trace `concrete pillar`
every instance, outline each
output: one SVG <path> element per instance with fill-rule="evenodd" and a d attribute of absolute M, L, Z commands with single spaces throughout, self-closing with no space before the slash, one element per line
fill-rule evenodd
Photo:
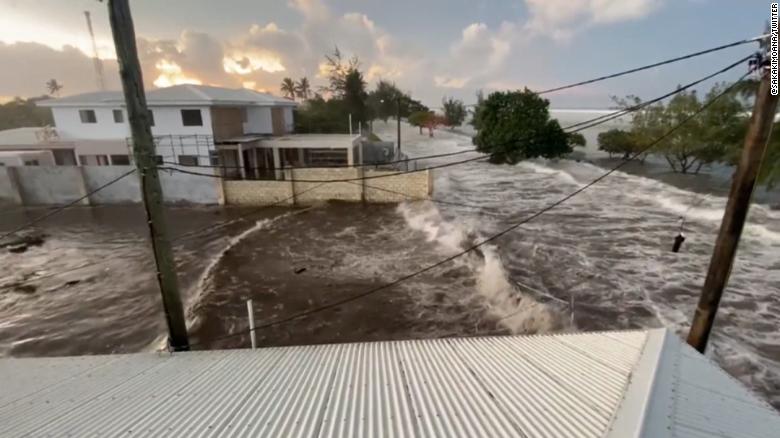
<path fill-rule="evenodd" d="M 304 152 L 303 148 L 298 148 L 298 158 L 299 162 L 301 165 L 305 165 L 304 160 Z"/>
<path fill-rule="evenodd" d="M 354 164 L 354 145 L 350 144 L 349 148 L 347 149 L 348 155 L 348 165 L 353 166 Z"/>
<path fill-rule="evenodd" d="M 242 179 L 246 179 L 246 174 L 244 166 L 244 163 L 243 150 L 242 146 L 239 142 L 238 149 L 238 161 L 240 169 L 240 174 Z"/>
<path fill-rule="evenodd" d="M 273 147 L 273 159 L 276 177 L 277 180 L 281 180 L 284 175 L 281 163 L 280 155 L 280 151 L 278 147 Z"/>

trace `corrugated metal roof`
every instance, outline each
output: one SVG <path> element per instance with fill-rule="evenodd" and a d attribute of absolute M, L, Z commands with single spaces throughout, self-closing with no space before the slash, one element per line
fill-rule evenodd
<path fill-rule="evenodd" d="M 127 355 L 0 360 L 0 436 L 180 436 L 367 437 L 442 436 L 485 437 L 636 436 L 769 436 L 780 428 L 780 416 L 715 366 L 663 330 L 604 333 L 424 340 L 164 354 L 143 353 Z"/>
<path fill-rule="evenodd" d="M 263 106 L 298 106 L 295 102 L 287 99 L 249 89 L 235 89 L 202 85 L 185 84 L 168 87 L 147 90 L 146 95 L 148 106 L 183 105 L 201 105 L 205 104 L 218 105 L 237 105 L 241 104 Z M 124 106 L 124 97 L 122 91 L 106 91 L 86 93 L 41 101 L 36 104 L 45 107 L 76 106 L 89 105 L 96 106 Z"/>

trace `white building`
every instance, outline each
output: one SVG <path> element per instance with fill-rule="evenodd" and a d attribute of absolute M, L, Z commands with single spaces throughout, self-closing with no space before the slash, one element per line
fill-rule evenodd
<path fill-rule="evenodd" d="M 146 92 L 152 123 L 152 133 L 156 137 L 159 161 L 187 165 L 208 165 L 217 162 L 217 146 L 224 142 L 234 143 L 231 139 L 250 136 L 258 138 L 284 135 L 293 131 L 293 110 L 296 102 L 248 89 L 231 89 L 197 85 L 180 85 Z M 117 91 L 87 93 L 39 102 L 38 106 L 51 107 L 58 141 L 71 144 L 75 163 L 85 165 L 130 164 L 129 140 L 131 136 L 123 94 Z"/>

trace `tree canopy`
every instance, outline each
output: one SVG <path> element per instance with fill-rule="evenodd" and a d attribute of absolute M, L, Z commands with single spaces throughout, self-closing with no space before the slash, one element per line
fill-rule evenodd
<path fill-rule="evenodd" d="M 475 115 L 475 126 L 479 126 L 479 130 L 473 141 L 480 152 L 489 153 L 491 162 L 513 164 L 522 160 L 536 157 L 557 158 L 572 152 L 568 137 L 556 120 L 549 118 L 549 102 L 527 88 L 521 91 L 493 92 L 483 101 Z"/>
<path fill-rule="evenodd" d="M 621 155 L 623 159 L 628 159 L 636 149 L 636 144 L 633 134 L 627 131 L 618 129 L 611 129 L 607 131 L 599 133 L 597 138 L 598 144 L 598 149 L 608 153 L 611 157 L 615 154 Z"/>
<path fill-rule="evenodd" d="M 45 96 L 37 98 L 25 99 L 17 98 L 4 104 L 0 104 L 0 130 L 24 127 L 32 127 L 52 125 L 53 121 L 51 110 L 47 108 L 43 108 L 36 106 L 35 102 L 49 98 Z"/>
<path fill-rule="evenodd" d="M 745 106 L 738 93 L 733 91 L 714 99 L 723 93 L 726 84 L 715 84 L 702 100 L 695 91 L 683 91 L 675 95 L 667 104 L 661 103 L 653 104 L 633 113 L 631 132 L 633 138 L 630 151 L 624 151 L 625 157 L 630 153 L 646 147 L 659 138 L 664 137 L 649 153 L 662 156 L 675 172 L 686 173 L 698 173 L 703 166 L 713 163 L 726 161 L 734 148 L 738 148 L 745 133 L 746 123 Z M 638 98 L 631 96 L 626 99 L 617 100 L 624 108 L 642 103 Z M 673 130 L 676 126 L 685 123 Z"/>
<path fill-rule="evenodd" d="M 464 103 L 460 100 L 449 98 L 443 98 L 442 105 L 444 116 L 444 124 L 451 128 L 461 125 L 465 120 L 467 111 Z"/>

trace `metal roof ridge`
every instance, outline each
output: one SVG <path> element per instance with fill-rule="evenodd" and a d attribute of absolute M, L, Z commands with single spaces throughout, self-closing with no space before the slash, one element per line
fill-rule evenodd
<path fill-rule="evenodd" d="M 625 386 L 623 397 L 614 413 L 608 430 L 605 436 L 609 438 L 639 437 L 643 434 L 650 404 L 654 394 L 658 390 L 658 386 L 660 364 L 662 360 L 670 360 L 671 356 L 667 348 L 672 341 L 668 329 L 662 329 L 646 330 L 647 336 L 645 343 Z"/>

